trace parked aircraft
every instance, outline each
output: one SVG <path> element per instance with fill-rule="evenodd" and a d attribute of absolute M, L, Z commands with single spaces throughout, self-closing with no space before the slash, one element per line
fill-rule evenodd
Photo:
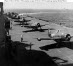
<path fill-rule="evenodd" d="M 41 29 L 39 30 L 43 29 L 41 27 L 46 25 L 48 24 L 42 25 L 41 24 L 37 22 L 33 22 L 33 23 L 28 24 L 30 25 L 26 25 L 23 27 L 32 28 L 32 30 L 36 30 Z"/>
<path fill-rule="evenodd" d="M 29 23 L 28 22 L 32 20 L 26 20 L 25 18 L 21 18 L 21 19 L 16 20 L 13 22 L 18 22 L 20 26 L 21 25 L 28 25 Z"/>
<path fill-rule="evenodd" d="M 71 34 L 66 31 L 68 30 L 64 29 L 56 29 L 53 31 L 48 30 L 48 38 L 37 38 L 38 41 L 45 40 L 53 40 L 57 42 L 67 41 L 71 41 L 70 40 L 73 36 L 71 36 Z"/>
<path fill-rule="evenodd" d="M 11 12 L 10 14 L 10 12 L 6 15 L 12 19 L 20 19 L 20 15 L 19 17 L 18 13 Z"/>

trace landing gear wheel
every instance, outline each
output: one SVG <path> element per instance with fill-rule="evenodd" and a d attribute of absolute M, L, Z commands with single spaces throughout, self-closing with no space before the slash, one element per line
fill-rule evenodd
<path fill-rule="evenodd" d="M 67 34 L 66 37 L 66 41 L 70 41 L 71 37 L 70 34 Z"/>

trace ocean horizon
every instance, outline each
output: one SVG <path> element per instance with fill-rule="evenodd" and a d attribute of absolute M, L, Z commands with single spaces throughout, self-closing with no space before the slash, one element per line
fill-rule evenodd
<path fill-rule="evenodd" d="M 53 12 L 51 13 L 56 12 L 73 12 L 73 10 L 65 9 L 4 9 L 4 11 L 5 13 L 10 12 L 23 13 L 34 13 L 38 12 L 36 13 L 41 12 L 46 12 L 50 13 Z"/>

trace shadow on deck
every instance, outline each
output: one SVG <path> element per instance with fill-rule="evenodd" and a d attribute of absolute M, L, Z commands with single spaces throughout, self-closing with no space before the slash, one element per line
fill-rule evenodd
<path fill-rule="evenodd" d="M 24 44 L 17 41 L 16 42 L 12 42 L 12 47 L 11 48 L 1 47 L 0 50 L 0 66 L 57 66 L 56 62 L 55 64 L 51 57 L 44 52 L 42 51 L 30 50 L 26 50 L 25 47 L 30 46 L 28 44 Z M 9 51 L 9 49 L 10 49 L 10 50 Z"/>
<path fill-rule="evenodd" d="M 42 46 L 42 47 L 40 47 L 41 50 L 46 50 L 46 51 L 49 51 L 50 49 L 63 48 L 66 47 L 70 49 L 73 50 L 73 42 L 59 42 L 59 43 L 55 43 L 50 45 Z M 61 60 L 62 62 L 58 62 L 59 65 L 61 66 L 73 66 L 73 64 L 67 64 L 68 60 L 65 60 L 58 57 L 51 57 L 55 62 L 56 60 Z M 61 63 L 63 63 L 62 65 Z M 61 65 L 60 64 L 61 64 Z"/>

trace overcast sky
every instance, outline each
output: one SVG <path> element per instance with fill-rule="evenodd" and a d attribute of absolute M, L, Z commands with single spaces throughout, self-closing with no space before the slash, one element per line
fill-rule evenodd
<path fill-rule="evenodd" d="M 46 0 L 43 1 L 45 2 L 22 2 L 24 1 L 20 2 L 13 2 L 15 1 L 9 2 L 4 2 L 4 9 L 14 9 L 18 8 L 19 9 L 24 9 L 22 8 L 27 9 L 73 9 L 73 2 L 46 2 Z"/>

